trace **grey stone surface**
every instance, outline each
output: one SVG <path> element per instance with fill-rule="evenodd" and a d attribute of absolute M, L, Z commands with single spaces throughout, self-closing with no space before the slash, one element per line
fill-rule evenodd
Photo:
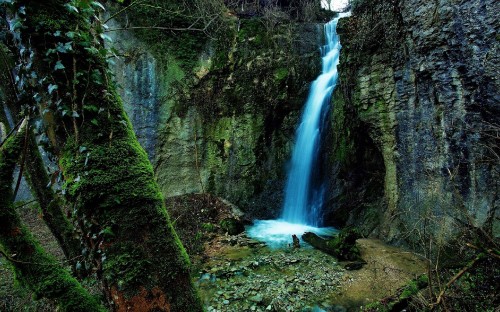
<path fill-rule="evenodd" d="M 350 118 L 363 125 L 364 135 L 369 136 L 376 146 L 372 151 L 382 154 L 383 162 L 385 208 L 380 208 L 381 220 L 378 234 L 388 240 L 410 234 L 426 218 L 433 218 L 430 232 L 436 235 L 451 235 L 462 221 L 467 223 L 470 215 L 475 226 L 484 226 L 499 235 L 499 172 L 500 166 L 498 132 L 500 128 L 500 114 L 498 38 L 500 3 L 493 0 L 453 1 L 449 0 L 431 1 L 406 0 L 393 2 L 373 1 L 358 9 L 350 20 L 343 22 L 341 39 L 345 46 L 341 56 L 342 96 L 337 95 L 337 100 L 346 99 L 343 110 L 351 110 Z M 359 224 L 367 220 L 351 215 L 350 222 Z"/>

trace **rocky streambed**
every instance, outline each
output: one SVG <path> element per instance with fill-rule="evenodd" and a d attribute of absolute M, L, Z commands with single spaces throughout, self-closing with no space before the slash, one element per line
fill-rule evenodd
<path fill-rule="evenodd" d="M 359 311 L 363 305 L 390 295 L 413 278 L 425 271 L 425 263 L 415 255 L 406 251 L 385 245 L 378 240 L 362 239 L 357 241 L 363 258 L 367 263 L 361 270 L 349 271 L 344 268 L 345 263 L 340 263 L 333 257 L 307 246 L 295 250 L 291 247 L 280 249 L 270 249 L 264 244 L 250 239 L 243 233 L 236 236 L 221 236 L 205 245 L 206 256 L 204 261 L 197 264 L 198 272 L 196 282 L 207 310 L 224 312 L 257 311 Z"/>

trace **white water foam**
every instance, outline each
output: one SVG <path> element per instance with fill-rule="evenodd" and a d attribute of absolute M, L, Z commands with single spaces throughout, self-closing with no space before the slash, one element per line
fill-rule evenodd
<path fill-rule="evenodd" d="M 292 243 L 292 235 L 297 235 L 299 239 L 306 232 L 312 232 L 320 236 L 331 236 L 338 232 L 332 227 L 325 227 L 321 228 L 300 224 L 291 223 L 281 220 L 255 220 L 254 225 L 247 228 L 247 235 L 252 238 L 266 243 L 269 248 L 278 248 L 287 247 L 287 245 Z M 300 243 L 304 243 L 302 239 Z"/>

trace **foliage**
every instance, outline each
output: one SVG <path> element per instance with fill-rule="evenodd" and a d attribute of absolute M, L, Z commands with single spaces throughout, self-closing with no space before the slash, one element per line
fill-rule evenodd
<path fill-rule="evenodd" d="M 29 112 L 40 111 L 43 115 L 47 136 L 54 153 L 59 159 L 59 165 L 64 178 L 63 193 L 71 204 L 86 246 L 85 251 L 91 255 L 95 269 L 102 280 L 107 298 L 118 308 L 155 309 L 161 306 L 168 306 L 174 311 L 181 311 L 188 305 L 194 312 L 202 309 L 190 279 L 190 264 L 187 256 L 169 221 L 161 195 L 155 181 L 152 168 L 144 151 L 139 145 L 111 80 L 112 76 L 108 67 L 110 52 L 103 44 L 108 38 L 103 32 L 105 27 L 101 24 L 97 10 L 105 9 L 96 1 L 75 1 L 54 0 L 45 2 L 19 1 L 11 4 L 10 10 L 19 25 L 9 30 L 13 41 L 9 42 L 14 54 L 22 58 L 29 52 L 25 60 L 18 65 L 19 80 L 18 89 L 33 101 L 27 101 Z M 155 299 L 146 299 L 151 293 L 155 294 Z M 84 305 L 87 311 L 97 311 Z M 179 287 L 171 288 L 174 281 Z M 64 293 L 53 294 L 64 297 Z"/>
<path fill-rule="evenodd" d="M 232 214 L 231 207 L 219 198 L 208 194 L 188 194 L 186 195 L 171 197 L 166 199 L 167 207 L 172 217 L 174 227 L 179 234 L 181 240 L 190 256 L 200 256 L 204 250 L 204 244 L 212 238 L 217 233 L 220 235 L 226 233 L 232 227 L 240 229 L 243 227 L 241 221 L 235 219 Z M 232 236 L 236 233 L 228 233 Z"/>
<path fill-rule="evenodd" d="M 13 203 L 13 192 L 11 188 L 13 181 L 13 174 L 16 161 L 22 150 L 21 145 L 26 133 L 26 122 L 22 123 L 20 130 L 14 137 L 9 137 L 0 150 L 0 179 L 1 191 L 3 195 L 0 201 L 0 253 L 8 259 L 16 274 L 16 278 L 23 286 L 33 291 L 36 296 L 56 300 L 60 311 L 106 311 L 69 273 L 57 263 L 56 259 L 46 253 L 21 222 Z"/>
<path fill-rule="evenodd" d="M 166 1 L 149 0 L 145 1 L 134 1 L 129 9 L 125 10 L 118 6 L 111 7 L 112 11 L 117 11 L 118 21 L 126 27 L 117 30 L 131 29 L 137 37 L 148 45 L 157 59 L 168 61 L 166 55 L 172 56 L 181 63 L 183 70 L 190 72 L 196 67 L 199 56 L 208 43 L 209 38 L 222 39 L 227 35 L 228 21 L 226 14 L 226 9 L 222 1 L 212 0 Z M 112 28 L 106 31 L 116 31 Z"/>

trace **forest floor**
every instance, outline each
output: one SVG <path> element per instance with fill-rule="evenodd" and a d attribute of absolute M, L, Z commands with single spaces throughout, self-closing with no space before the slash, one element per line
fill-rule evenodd
<path fill-rule="evenodd" d="M 363 305 L 394 294 L 398 288 L 425 272 L 425 262 L 414 254 L 397 248 L 385 245 L 380 240 L 364 239 L 358 240 L 361 256 L 367 263 L 362 269 L 351 271 L 346 270 L 343 263 L 326 254 L 307 246 L 297 249 L 290 248 L 273 250 L 268 248 L 264 244 L 248 239 L 244 233 L 237 236 L 222 236 L 207 244 L 205 262 L 199 265 L 199 277 L 196 282 L 198 286 L 207 311 L 327 311 L 358 311 Z"/>
<path fill-rule="evenodd" d="M 204 245 L 203 251 L 191 255 L 194 266 L 194 279 L 207 310 L 212 312 L 275 311 L 359 311 L 361 306 L 396 293 L 397 289 L 425 271 L 425 263 L 414 254 L 394 247 L 388 246 L 377 240 L 361 239 L 357 241 L 363 258 L 367 264 L 359 270 L 349 271 L 344 268 L 345 264 L 326 254 L 307 246 L 299 248 L 268 249 L 265 244 L 248 238 L 245 233 L 237 235 L 217 234 L 213 233 Z M 0 311 L 54 311 L 54 305 L 46 300 L 33 300 L 31 293 L 17 286 L 13 275 L 4 259 L 0 258 Z M 18 209 L 22 218 L 47 251 L 53 254 L 64 264 L 63 254 L 35 208 L 26 206 Z M 89 287 L 94 294 L 98 291 L 98 286 Z"/>
<path fill-rule="evenodd" d="M 33 300 L 33 293 L 20 287 L 15 283 L 14 276 L 5 259 L 0 256 L 0 311 L 4 312 L 16 312 L 21 311 L 26 312 L 30 311 L 44 312 L 55 311 L 55 307 L 50 301 L 43 299 L 37 300 Z M 26 205 L 17 209 L 24 224 L 26 224 L 43 247 L 63 263 L 64 259 L 64 255 L 51 233 L 43 221 L 36 205 Z"/>

